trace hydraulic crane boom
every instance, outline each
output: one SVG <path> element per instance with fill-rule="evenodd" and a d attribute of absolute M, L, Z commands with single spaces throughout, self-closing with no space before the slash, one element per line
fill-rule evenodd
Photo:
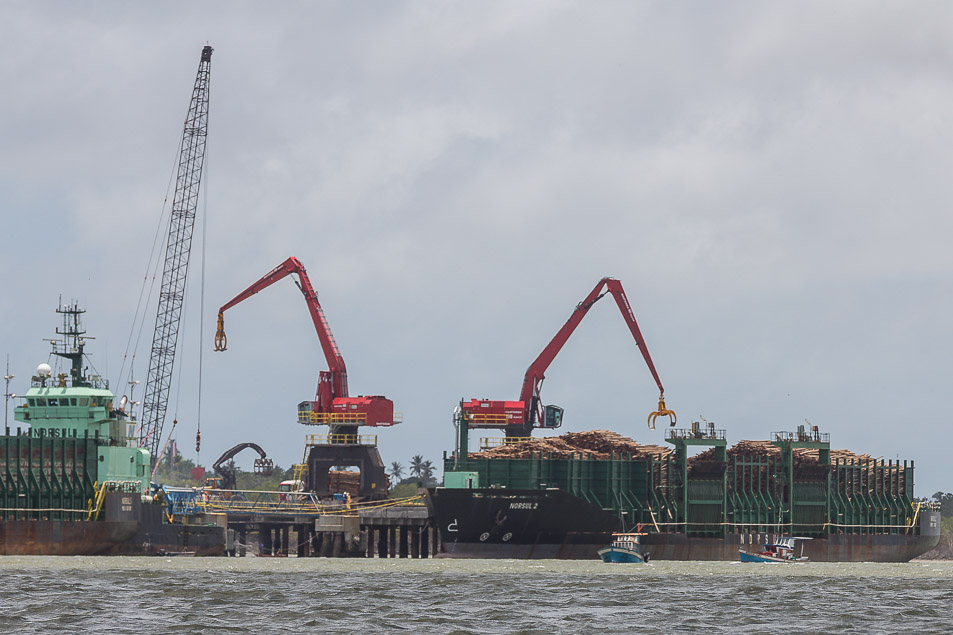
<path fill-rule="evenodd" d="M 230 467 L 226 462 L 247 448 L 251 448 L 257 452 L 260 458 L 256 458 L 254 464 L 254 473 L 269 476 L 272 474 L 274 466 L 273 460 L 268 458 L 265 452 L 259 445 L 249 442 L 237 444 L 220 456 L 212 466 L 214 472 L 219 475 L 222 481 L 220 489 L 234 490 L 237 487 L 235 470 Z"/>
<path fill-rule="evenodd" d="M 173 371 L 177 336 L 184 297 L 191 245 L 206 146 L 209 102 L 210 61 L 213 50 L 211 46 L 205 46 L 202 51 L 182 139 L 175 192 L 171 210 L 162 281 L 142 411 L 142 422 L 139 434 L 139 445 L 150 450 L 153 466 L 157 463 Z"/>
<path fill-rule="evenodd" d="M 556 356 L 593 305 L 608 293 L 612 294 L 633 337 L 660 391 L 660 399 L 664 397 L 664 389 L 621 283 L 618 279 L 606 277 L 599 282 L 585 299 L 577 305 L 569 319 L 529 367 L 526 372 L 519 400 L 526 404 L 526 420 L 533 422 L 537 414 L 540 390 L 545 376 L 545 372 Z"/>
<path fill-rule="evenodd" d="M 225 311 L 287 276 L 294 273 L 298 278 L 297 284 L 305 299 L 320 343 L 328 365 L 329 371 L 322 371 L 322 385 L 326 385 L 330 392 L 322 397 L 329 403 L 334 397 L 348 397 L 348 391 L 346 366 L 322 308 L 304 267 L 296 257 L 290 257 L 276 268 L 251 285 L 219 309 L 217 331 L 215 337 L 215 351 L 226 351 L 227 339 L 224 329 L 224 320 L 223 315 Z M 323 401 L 319 390 L 318 401 Z"/>
<path fill-rule="evenodd" d="M 668 416 L 674 426 L 676 419 L 675 413 L 667 409 L 664 402 L 664 389 L 621 283 L 618 279 L 605 277 L 598 283 L 584 300 L 578 304 L 568 320 L 527 369 L 518 402 L 504 402 L 484 400 L 473 400 L 462 405 L 463 411 L 470 423 L 470 427 L 504 427 L 508 436 L 525 436 L 535 427 L 560 427 L 562 416 L 562 409 L 556 406 L 546 406 L 540 409 L 540 391 L 547 369 L 582 320 L 594 304 L 608 293 L 612 294 L 633 337 L 660 391 L 659 408 L 648 416 L 649 427 L 654 429 L 656 419 L 661 416 Z"/>
<path fill-rule="evenodd" d="M 315 401 L 299 403 L 299 422 L 311 424 L 327 424 L 332 426 L 332 434 L 345 432 L 357 434 L 353 431 L 359 425 L 380 426 L 390 426 L 397 422 L 394 417 L 393 404 L 390 400 L 380 396 L 349 397 L 346 366 L 305 268 L 297 258 L 291 257 L 219 308 L 215 345 L 215 351 L 226 351 L 227 339 L 224 328 L 224 312 L 239 303 L 287 276 L 293 274 L 298 278 L 297 284 L 303 294 L 328 365 L 328 370 L 320 372 Z"/>

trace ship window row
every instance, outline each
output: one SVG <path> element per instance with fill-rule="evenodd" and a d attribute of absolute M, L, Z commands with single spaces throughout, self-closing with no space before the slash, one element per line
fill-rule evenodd
<path fill-rule="evenodd" d="M 29 398 L 28 401 L 30 407 L 43 407 L 76 406 L 85 407 L 90 406 L 96 408 L 97 404 L 95 400 L 90 401 L 89 398 L 63 397 L 65 398 Z"/>

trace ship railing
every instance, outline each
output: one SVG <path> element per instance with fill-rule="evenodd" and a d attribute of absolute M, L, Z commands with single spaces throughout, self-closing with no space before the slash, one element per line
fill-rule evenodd
<path fill-rule="evenodd" d="M 667 429 L 665 439 L 693 439 L 716 440 L 722 440 L 726 439 L 726 430 L 703 426 L 694 426 L 690 429 L 684 428 Z"/>
<path fill-rule="evenodd" d="M 480 451 L 491 449 L 497 447 L 513 445 L 527 441 L 532 439 L 532 437 L 480 437 Z"/>
<path fill-rule="evenodd" d="M 813 430 L 801 431 L 796 432 L 786 431 L 771 432 L 771 437 L 775 443 L 781 443 L 804 442 L 811 443 L 830 443 L 830 433 L 822 433 Z"/>
<path fill-rule="evenodd" d="M 349 446 L 377 446 L 378 440 L 378 435 L 364 435 L 341 433 L 334 434 L 314 435 L 306 435 L 306 446 L 313 446 L 342 445 Z"/>

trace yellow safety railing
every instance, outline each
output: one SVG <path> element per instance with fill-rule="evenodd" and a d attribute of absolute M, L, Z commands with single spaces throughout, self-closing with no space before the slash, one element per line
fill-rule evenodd
<path fill-rule="evenodd" d="M 418 506 L 423 504 L 421 494 L 405 498 L 346 503 L 317 498 L 314 494 L 303 492 L 290 492 L 286 493 L 272 492 L 232 490 L 200 490 L 195 501 L 194 510 L 203 513 L 225 513 L 256 514 L 261 515 L 277 513 L 283 514 L 294 513 L 305 515 L 358 515 L 361 511 L 373 510 L 397 506 Z"/>
<path fill-rule="evenodd" d="M 115 491 L 141 495 L 140 489 L 142 485 L 139 481 L 105 481 L 101 484 L 95 482 L 93 486 L 94 494 L 93 498 L 88 499 L 87 508 L 87 520 L 97 520 L 101 511 L 106 493 Z"/>
<path fill-rule="evenodd" d="M 337 434 L 313 435 L 306 435 L 306 443 L 308 446 L 315 445 L 351 445 L 376 446 L 378 441 L 377 435 L 364 435 L 339 433 Z"/>
<path fill-rule="evenodd" d="M 321 413 L 310 411 L 302 411 L 298 410 L 298 422 L 303 424 L 316 425 L 365 425 L 367 421 L 367 413 L 355 413 L 345 412 Z"/>
<path fill-rule="evenodd" d="M 299 410 L 297 415 L 299 423 L 307 425 L 367 425 L 367 413 L 347 412 L 320 413 L 304 410 Z M 380 424 L 385 426 L 394 425 L 402 423 L 403 417 L 402 412 L 394 411 L 392 423 L 386 423 Z"/>
<path fill-rule="evenodd" d="M 480 449 L 485 450 L 497 447 L 517 444 L 532 439 L 532 437 L 482 437 L 480 440 Z"/>
<path fill-rule="evenodd" d="M 506 414 L 472 413 L 467 416 L 467 421 L 471 427 L 477 426 L 500 427 L 508 425 L 508 418 Z"/>
<path fill-rule="evenodd" d="M 336 509 L 326 507 L 321 510 L 324 515 L 342 515 L 349 514 L 359 515 L 359 512 L 393 507 L 416 506 L 424 506 L 423 495 L 416 495 L 414 496 L 397 499 L 389 499 L 356 503 L 352 503 L 350 508 L 343 507 Z"/>

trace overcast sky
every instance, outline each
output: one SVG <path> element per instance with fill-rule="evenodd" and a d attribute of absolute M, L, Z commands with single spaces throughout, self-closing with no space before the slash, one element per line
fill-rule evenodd
<path fill-rule="evenodd" d="M 0 354 L 10 356 L 11 392 L 24 393 L 36 364 L 47 360 L 60 295 L 86 306 L 93 364 L 122 393 L 120 372 L 163 207 L 203 44 L 213 45 L 209 142 L 175 387 L 169 409 L 181 451 L 192 460 L 198 413 L 199 339 L 204 339 L 201 405 L 202 465 L 239 441 L 257 441 L 282 467 L 301 460 L 305 433 L 322 432 L 295 423 L 296 403 L 312 398 L 324 359 L 304 302 L 288 279 L 225 313 L 229 351 L 211 353 L 216 308 L 291 255 L 306 265 L 348 366 L 351 394 L 386 394 L 404 414 L 403 425 L 378 431 L 385 464 L 421 454 L 437 463 L 453 443 L 450 413 L 460 398 L 517 399 L 525 369 L 603 275 L 622 280 L 680 424 L 704 417 L 727 431 L 730 443 L 794 429 L 806 419 L 831 435 L 832 447 L 915 461 L 917 495 L 953 490 L 950 476 L 953 285 L 953 5 L 943 2 L 545 2 L 240 3 L 6 2 L 0 5 L 0 202 L 3 224 Z M 647 443 L 663 443 L 664 431 L 645 427 L 659 393 L 613 302 L 597 303 L 547 373 L 542 399 L 566 407 L 563 432 L 607 428 Z M 153 303 L 134 365 L 144 381 L 155 309 Z M 205 257 L 204 332 L 199 329 L 203 244 Z"/>

